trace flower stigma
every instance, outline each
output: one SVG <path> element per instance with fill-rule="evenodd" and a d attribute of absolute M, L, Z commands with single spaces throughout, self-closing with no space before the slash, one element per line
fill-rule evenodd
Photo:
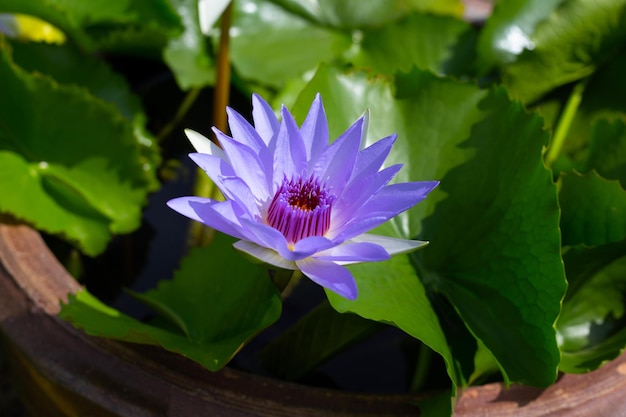
<path fill-rule="evenodd" d="M 266 223 L 280 231 L 285 237 L 289 244 L 294 244 L 304 238 L 312 236 L 322 236 L 328 231 L 330 224 L 332 202 L 334 198 L 329 192 L 327 188 L 312 176 L 307 179 L 299 178 L 290 180 L 284 177 L 269 206 Z"/>

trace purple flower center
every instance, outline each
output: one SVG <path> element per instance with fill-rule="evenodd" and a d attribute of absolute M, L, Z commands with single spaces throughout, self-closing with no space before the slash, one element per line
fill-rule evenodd
<path fill-rule="evenodd" d="M 290 244 L 310 236 L 322 236 L 326 233 L 330 226 L 331 209 L 333 197 L 323 185 L 314 177 L 306 179 L 289 180 L 285 177 L 272 200 L 269 206 L 267 217 L 267 223 L 281 232 Z"/>

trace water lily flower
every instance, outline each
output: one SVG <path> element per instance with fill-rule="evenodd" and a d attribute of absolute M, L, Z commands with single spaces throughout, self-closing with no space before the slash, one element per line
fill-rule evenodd
<path fill-rule="evenodd" d="M 300 271 L 314 282 L 348 299 L 356 299 L 357 284 L 345 264 L 387 260 L 391 255 L 413 251 L 427 242 L 376 235 L 365 233 L 420 202 L 439 182 L 431 181 L 388 184 L 402 165 L 382 166 L 396 139 L 396 135 L 386 137 L 363 149 L 368 113 L 359 119 L 344 133 L 330 144 L 326 117 L 321 98 L 318 93 L 301 128 L 283 105 L 280 123 L 268 104 L 257 94 L 252 97 L 254 127 L 232 109 L 227 109 L 232 138 L 214 128 L 221 148 L 197 132 L 186 130 L 187 135 L 197 152 L 190 155 L 194 162 L 203 169 L 224 194 L 225 201 L 196 197 L 180 197 L 167 202 L 171 208 L 186 216 L 239 239 L 234 245 L 237 249 L 276 267 Z"/>

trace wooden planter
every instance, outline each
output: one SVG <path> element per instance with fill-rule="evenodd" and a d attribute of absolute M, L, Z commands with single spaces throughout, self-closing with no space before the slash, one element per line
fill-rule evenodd
<path fill-rule="evenodd" d="M 302 386 L 238 372 L 227 368 L 217 373 L 212 373 L 184 358 L 158 349 L 116 342 L 88 336 L 56 317 L 60 300 L 80 287 L 50 252 L 38 233 L 26 225 L 0 224 L 0 335 L 26 406 L 34 416 L 226 416 L 414 416 L 420 413 L 413 403 L 420 398 L 415 396 L 359 394 Z M 505 389 L 498 383 L 464 390 L 458 402 L 454 416 L 464 417 L 493 416 L 626 416 L 626 356 L 622 356 L 596 371 L 583 375 L 566 375 L 546 390 L 520 386 Z"/>

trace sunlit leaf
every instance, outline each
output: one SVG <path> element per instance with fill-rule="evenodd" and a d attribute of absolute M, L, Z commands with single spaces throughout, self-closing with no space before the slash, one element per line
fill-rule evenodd
<path fill-rule="evenodd" d="M 184 30 L 179 36 L 170 40 L 163 54 L 163 58 L 175 75 L 178 84 L 182 90 L 204 87 L 213 83 L 215 76 L 213 61 L 208 52 L 208 42 L 201 31 L 198 6 L 198 0 L 176 0 L 172 2 L 183 22 Z"/>
<path fill-rule="evenodd" d="M 288 12 L 280 7 L 268 2 L 259 0 L 242 0 L 234 2 L 234 13 L 231 31 L 232 36 L 231 45 L 233 66 L 244 78 L 265 83 L 270 86 L 277 87 L 284 85 L 287 80 L 315 69 L 319 62 L 329 61 L 341 55 L 352 44 L 348 34 L 321 27 Z"/>
<path fill-rule="evenodd" d="M 423 14 L 413 14 L 396 22 L 392 25 L 387 25 L 379 29 L 364 31 L 359 53 L 354 59 L 355 64 L 371 67 L 376 71 L 388 74 L 392 74 L 398 71 L 408 71 L 414 66 L 423 69 L 428 69 L 436 73 L 460 75 L 467 74 L 472 70 L 476 31 L 468 24 L 456 18 Z"/>

